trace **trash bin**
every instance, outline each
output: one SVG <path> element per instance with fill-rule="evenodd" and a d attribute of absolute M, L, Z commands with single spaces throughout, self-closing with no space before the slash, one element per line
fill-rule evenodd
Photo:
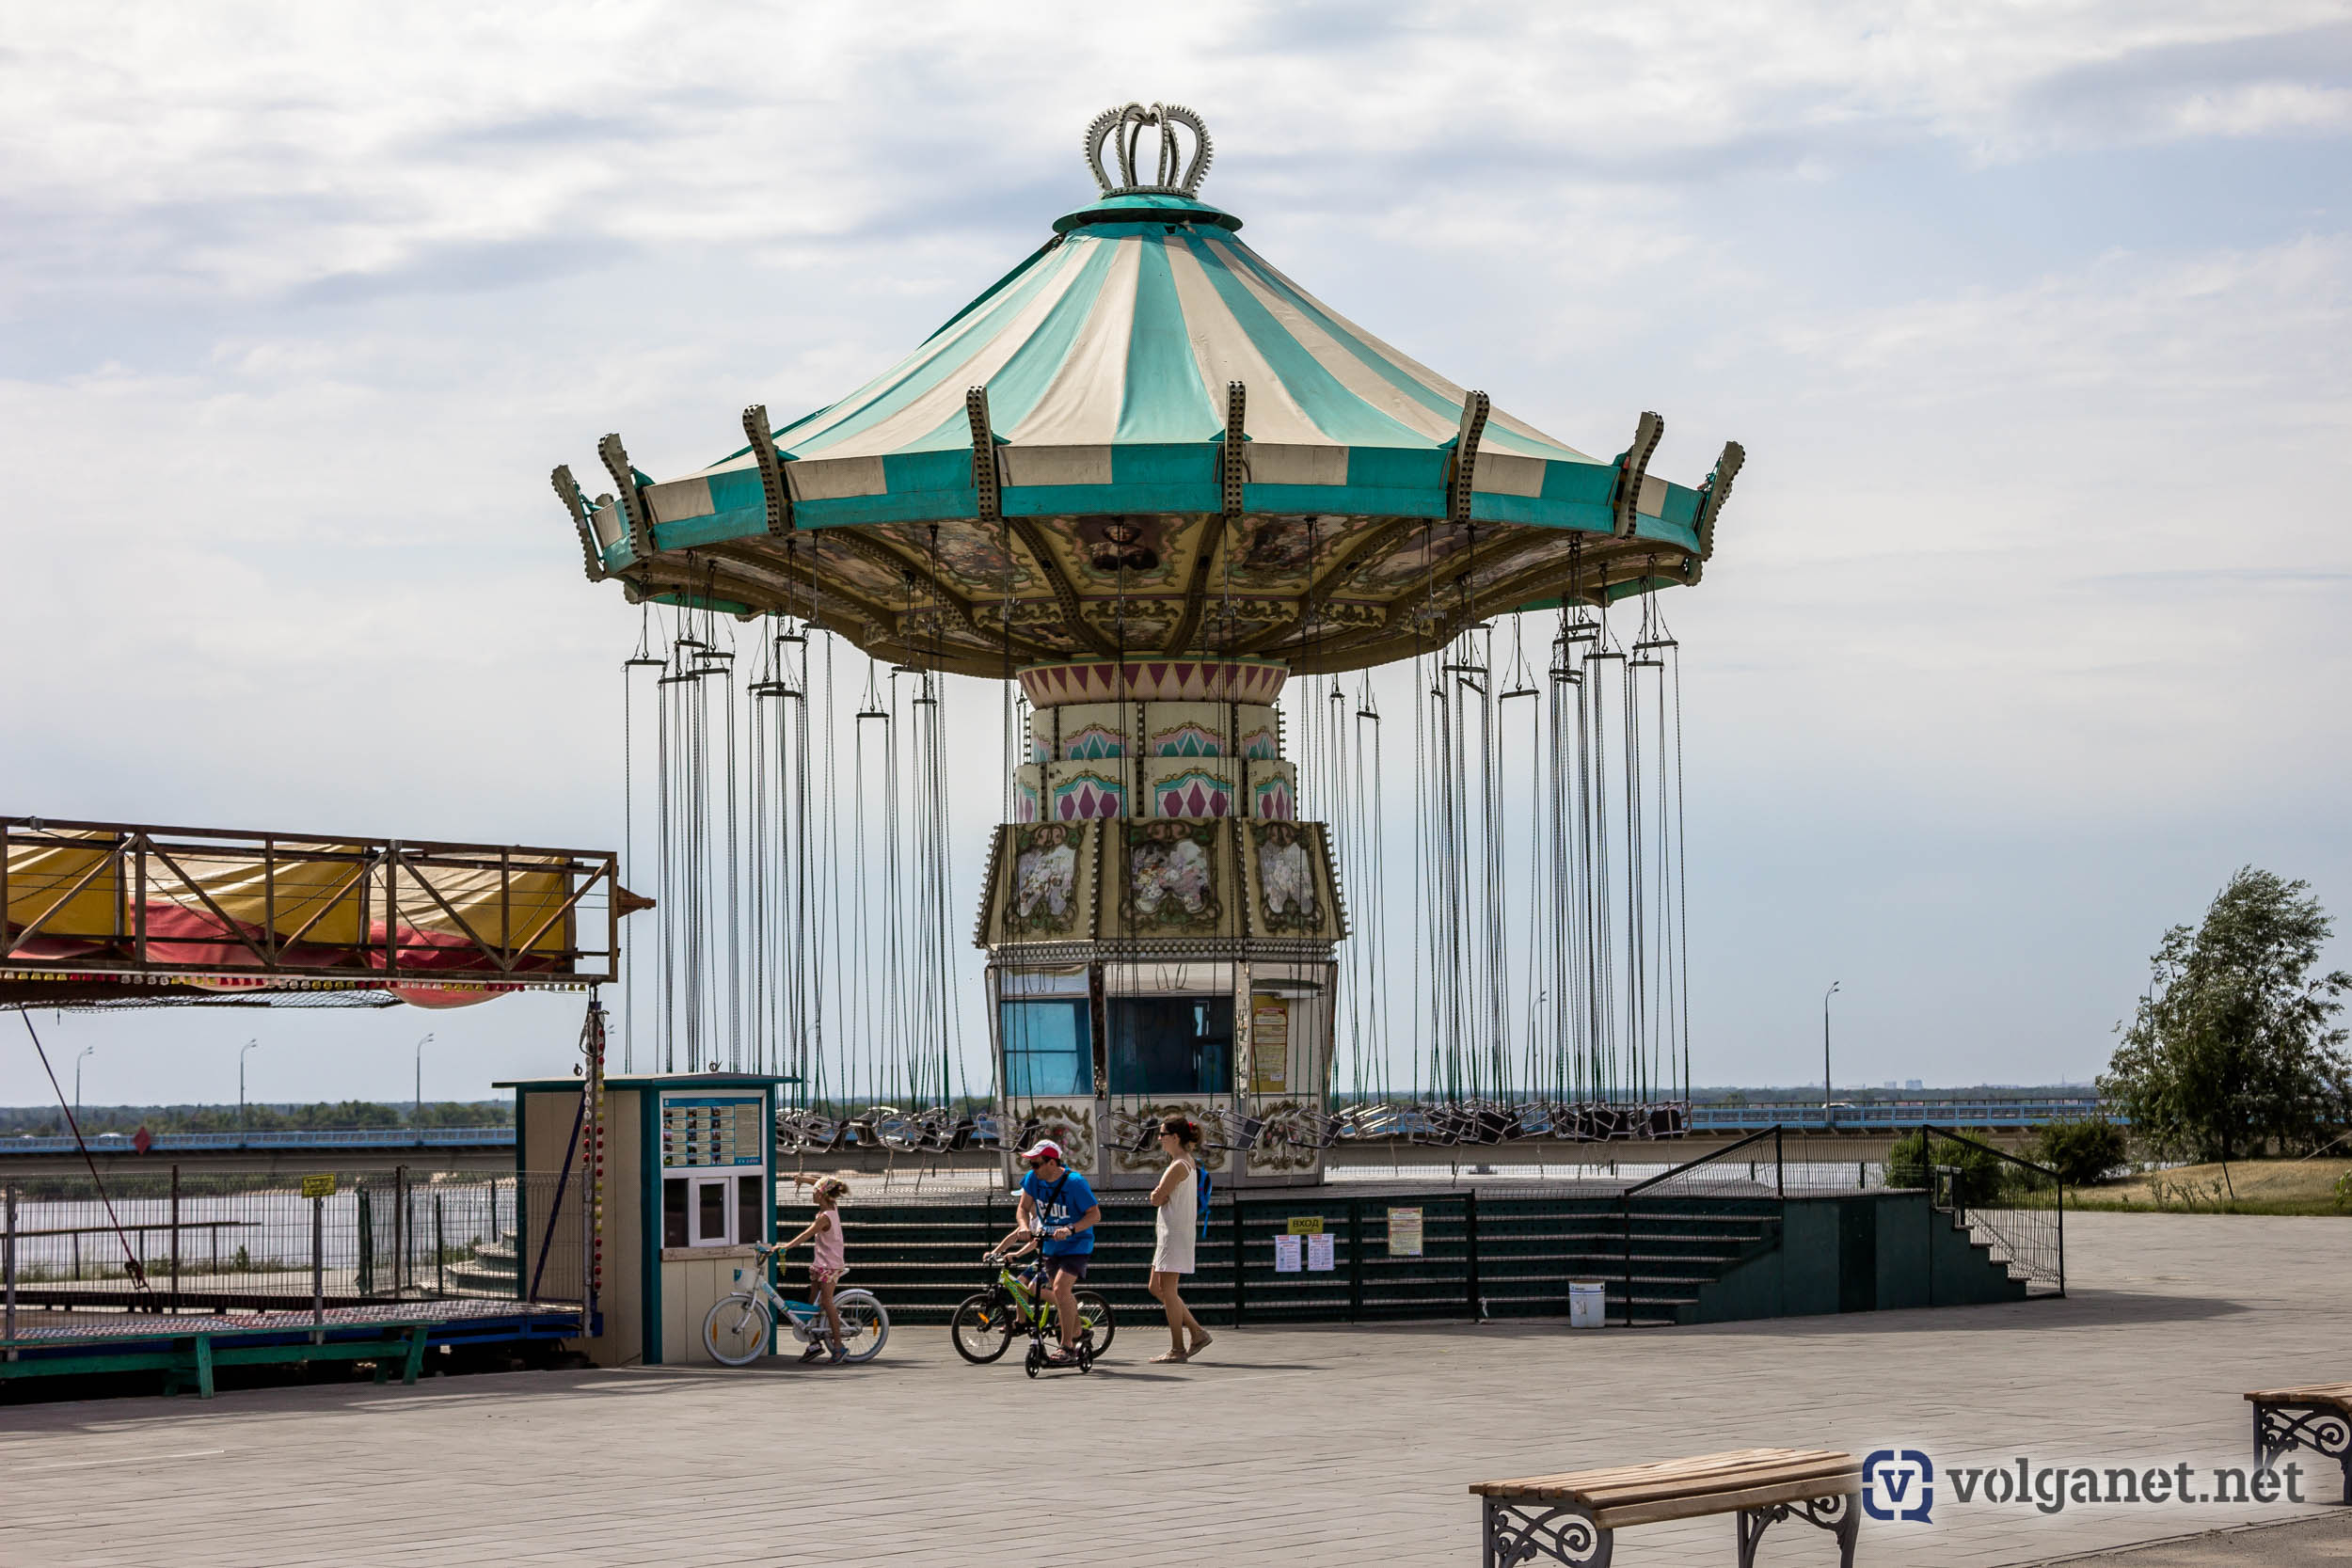
<path fill-rule="evenodd" d="M 1569 1286 L 1569 1326 L 1573 1329 L 1601 1328 L 1605 1323 L 1605 1283 L 1600 1281 L 1570 1281 Z"/>

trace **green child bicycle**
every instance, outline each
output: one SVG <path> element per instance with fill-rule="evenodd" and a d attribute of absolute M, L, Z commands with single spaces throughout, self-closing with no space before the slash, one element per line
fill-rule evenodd
<path fill-rule="evenodd" d="M 994 1285 L 964 1299 L 957 1307 L 951 1323 L 951 1339 L 958 1354 L 970 1364 L 987 1364 L 1004 1355 L 1016 1333 L 1026 1331 L 1031 1338 L 1030 1374 L 1034 1377 L 1042 1364 L 1043 1345 L 1059 1340 L 1055 1304 L 1046 1293 L 1040 1265 L 1034 1264 L 1017 1272 L 1005 1253 L 993 1249 L 983 1255 L 983 1261 L 999 1265 Z M 1074 1294 L 1080 1321 L 1078 1346 L 1083 1364 L 1089 1365 L 1107 1351 L 1116 1331 L 1110 1305 L 1096 1291 L 1081 1290 Z"/>

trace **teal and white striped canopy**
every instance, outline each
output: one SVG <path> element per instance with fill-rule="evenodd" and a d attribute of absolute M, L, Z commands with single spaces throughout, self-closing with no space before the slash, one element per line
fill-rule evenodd
<path fill-rule="evenodd" d="M 1126 187 L 1065 216 L 1051 240 L 890 368 L 841 399 L 771 431 L 772 456 L 748 446 L 705 469 L 659 482 L 629 467 L 616 437 L 607 437 L 605 463 L 625 494 L 587 503 L 558 471 L 595 577 L 622 576 L 641 596 L 698 597 L 739 610 L 786 608 L 818 590 L 804 531 L 860 530 L 828 587 L 872 628 L 875 646 L 905 646 L 884 627 L 896 591 L 890 550 L 949 604 L 954 630 L 985 637 L 969 605 L 1005 592 L 999 571 L 1020 576 L 1014 594 L 1068 607 L 1111 586 L 1089 581 L 1089 560 L 1052 542 L 1117 518 L 1156 528 L 1154 556 L 1205 562 L 1216 547 L 1187 531 L 1219 515 L 1306 524 L 1299 584 L 1264 578 L 1269 604 L 1340 566 L 1347 586 L 1312 589 L 1342 611 L 1354 602 L 1368 658 L 1392 633 L 1417 555 L 1431 572 L 1452 546 L 1411 531 L 1467 530 L 1476 589 L 1503 610 L 1694 580 L 1740 454 L 1734 445 L 1704 485 L 1677 485 L 1645 471 L 1661 425 L 1653 415 L 1628 420 L 1628 450 L 1597 458 L 1535 430 L 1339 315 L 1238 238 L 1239 221 L 1179 188 Z M 940 555 L 937 533 L 917 541 L 907 527 L 993 519 L 1031 519 L 1046 534 L 1007 536 L 1012 567 Z M 1060 638 L 1041 625 L 1021 657 L 1085 650 L 1095 640 L 1073 620 Z M 1480 529 L 1520 570 L 1482 569 Z M 1280 549 L 1260 538 L 1251 556 L 1278 577 Z M 1393 524 L 1329 554 L 1315 542 Z M 1226 463 L 1230 421 L 1244 442 L 1237 472 Z M 1168 634 L 1197 634 L 1198 613 L 1172 616 Z M 1264 653 L 1282 653 L 1269 608 Z"/>
<path fill-rule="evenodd" d="M 1445 468 L 1461 426 L 1466 390 L 1323 305 L 1239 238 L 1232 219 L 1200 203 L 1159 197 L 1150 222 L 1108 202 L 1097 205 L 890 369 L 837 402 L 775 431 L 799 523 L 806 527 L 973 516 L 968 388 L 986 387 L 1009 515 L 1216 511 L 1227 386 L 1245 387 L 1250 510 L 1442 516 Z M 1610 530 L 1615 459 L 1597 460 L 1497 409 L 1479 442 L 1472 519 Z M 649 488 L 656 528 L 685 545 L 766 525 L 759 475 L 748 448 L 703 471 Z M 1648 476 L 1637 509 L 1642 535 L 1696 551 L 1697 492 Z"/>

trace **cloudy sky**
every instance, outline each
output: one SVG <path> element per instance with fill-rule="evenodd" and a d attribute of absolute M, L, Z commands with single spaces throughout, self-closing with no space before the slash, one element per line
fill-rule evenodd
<path fill-rule="evenodd" d="M 1614 451 L 1645 407 L 1668 420 L 1654 470 L 1694 483 L 1726 436 L 1751 452 L 1704 587 L 1671 605 L 1685 649 L 1697 1077 L 1793 1084 L 1818 1072 L 1820 990 L 1839 979 L 1839 1081 L 2080 1081 L 2099 1069 L 2164 926 L 2193 917 L 2235 865 L 2265 864 L 2352 911 L 2352 839 L 2344 818 L 2352 461 L 2352 8 L 2339 3 L 1747 6 L 910 6 L 252 7 L 16 6 L 0 50 L 0 432 L 13 499 L 0 514 L 11 692 L 0 738 L 0 812 L 359 833 L 605 845 L 619 836 L 618 663 L 634 624 L 615 592 L 589 589 L 546 475 L 618 429 L 641 467 L 675 474 L 733 449 L 746 403 L 797 415 L 885 365 L 1028 250 L 1091 188 L 1075 149 L 1090 116 L 1128 98 L 1189 103 L 1217 136 L 1206 198 L 1244 217 L 1255 246 L 1344 313 L 1575 446 Z M 452 1016 L 154 1015 L 39 1022 L 91 1102 L 232 1097 L 236 1045 L 252 1036 L 255 1097 L 405 1096 L 422 1032 L 429 1096 L 568 1064 L 575 1006 L 514 1000 Z M 48 1098 L 20 1025 L 0 1040 L 0 1103 Z M 959 738 L 993 769 L 993 721 Z"/>

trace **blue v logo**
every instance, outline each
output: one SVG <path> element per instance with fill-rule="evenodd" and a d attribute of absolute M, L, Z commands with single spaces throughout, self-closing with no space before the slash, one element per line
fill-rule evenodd
<path fill-rule="evenodd" d="M 1881 1449 L 1867 1455 L 1862 1469 L 1862 1507 L 1867 1516 L 1881 1521 L 1929 1522 L 1932 1501 L 1932 1463 L 1922 1450 Z"/>

